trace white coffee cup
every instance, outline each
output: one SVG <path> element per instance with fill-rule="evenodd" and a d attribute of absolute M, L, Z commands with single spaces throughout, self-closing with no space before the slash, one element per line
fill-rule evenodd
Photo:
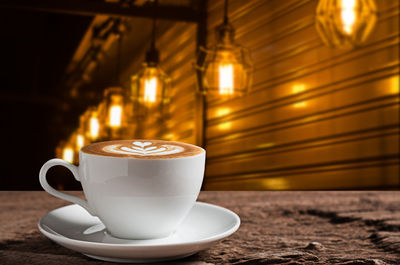
<path fill-rule="evenodd" d="M 78 204 L 87 210 L 91 215 L 96 216 L 102 221 L 108 231 L 115 237 L 131 239 L 150 239 L 166 237 L 174 232 L 195 203 L 202 185 L 205 163 L 205 152 L 202 148 L 200 153 L 182 157 L 157 158 L 119 157 L 109 156 L 105 154 L 92 154 L 80 149 L 79 156 L 80 165 L 76 166 L 60 159 L 52 159 L 45 163 L 40 170 L 39 177 L 42 187 L 53 196 Z M 56 190 L 49 185 L 46 179 L 46 174 L 50 167 L 58 165 L 64 166 L 72 172 L 76 180 L 81 182 L 87 201 L 77 197 Z"/>

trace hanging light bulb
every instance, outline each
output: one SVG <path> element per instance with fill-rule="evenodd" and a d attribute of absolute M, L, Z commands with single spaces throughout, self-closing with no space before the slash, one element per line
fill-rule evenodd
<path fill-rule="evenodd" d="M 68 139 L 68 141 L 63 145 L 63 149 L 62 154 L 63 159 L 71 163 L 78 163 L 79 161 L 79 151 L 81 147 L 82 149 L 84 142 L 83 135 L 79 133 L 78 132 L 79 129 L 74 132 L 71 135 Z"/>
<path fill-rule="evenodd" d="M 149 77 L 144 79 L 144 92 L 143 99 L 145 102 L 154 103 L 156 102 L 157 96 L 157 92 L 158 78 L 155 76 L 151 76 L 151 73 Z M 151 69 L 149 70 L 154 70 L 152 69 Z"/>
<path fill-rule="evenodd" d="M 74 163 L 74 150 L 71 146 L 67 145 L 63 148 L 63 150 L 62 159 L 70 163 Z"/>
<path fill-rule="evenodd" d="M 226 0 L 225 3 L 224 22 L 216 28 L 217 38 L 217 43 L 211 49 L 201 48 L 201 54 L 198 56 L 201 58 L 205 57 L 204 62 L 196 66 L 201 74 L 200 92 L 211 96 L 226 97 L 232 98 L 233 97 L 241 96 L 247 93 L 251 85 L 251 80 L 252 68 L 250 55 L 248 50 L 235 43 L 234 30 L 233 26 L 228 21 L 227 11 L 228 7 L 228 1 Z"/>
<path fill-rule="evenodd" d="M 170 84 L 170 80 L 168 76 L 154 63 L 148 61 L 143 64 L 143 69 L 136 75 L 132 76 L 131 82 L 131 87 L 133 99 L 136 100 L 143 105 L 149 108 L 155 107 L 167 101 L 166 92 Z"/>
<path fill-rule="evenodd" d="M 81 118 L 84 124 L 84 129 L 87 140 L 88 139 L 91 141 L 96 141 L 100 136 L 100 122 L 97 108 L 93 106 L 88 108 L 88 109 L 85 113 Z"/>
<path fill-rule="evenodd" d="M 76 135 L 76 142 L 75 147 L 76 145 L 76 151 L 78 151 L 83 147 L 85 146 L 85 138 L 83 133 L 79 132 L 77 132 Z"/>
<path fill-rule="evenodd" d="M 146 54 L 146 58 L 141 70 L 136 74 L 132 76 L 131 81 L 131 91 L 132 99 L 140 103 L 146 107 L 149 108 L 160 106 L 160 104 L 165 103 L 168 99 L 167 95 L 167 91 L 170 85 L 170 79 L 165 73 L 159 66 L 159 53 L 155 46 L 156 17 L 154 14 L 153 23 L 151 47 L 150 49 Z M 154 9 L 156 10 L 157 6 L 157 1 L 155 1 L 155 5 Z"/>
<path fill-rule="evenodd" d="M 355 0 L 349 0 L 345 1 L 341 0 L 341 9 L 340 13 L 341 13 L 342 28 L 344 33 L 348 35 L 349 35 L 353 32 L 353 28 L 356 21 L 357 16 L 356 11 L 356 5 L 357 1 Z"/>
<path fill-rule="evenodd" d="M 97 117 L 93 115 L 90 119 L 90 135 L 93 140 L 97 139 L 99 135 L 99 122 Z"/>
<path fill-rule="evenodd" d="M 109 116 L 109 126 L 113 128 L 117 128 L 121 127 L 122 111 L 122 106 L 120 105 L 113 105 L 110 107 Z"/>
<path fill-rule="evenodd" d="M 219 66 L 219 93 L 222 95 L 232 95 L 234 91 L 234 84 L 233 80 L 234 80 L 233 66 L 232 64 L 228 62 L 229 63 L 221 63 Z"/>
<path fill-rule="evenodd" d="M 59 158 L 60 158 L 72 164 L 73 163 L 78 162 L 78 157 L 75 152 L 75 144 L 70 141 L 75 137 L 75 134 L 72 134 L 68 139 L 67 141 L 65 140 L 60 141 L 56 148 L 56 157 Z"/>
<path fill-rule="evenodd" d="M 124 102 L 124 91 L 122 87 L 111 87 L 106 89 L 104 93 L 105 103 L 105 109 L 106 125 L 113 130 L 120 129 L 124 124 Z"/>
<path fill-rule="evenodd" d="M 317 8 L 316 19 L 316 28 L 322 40 L 329 46 L 342 48 L 359 46 L 361 44 L 365 41 L 372 31 L 376 22 L 376 8 L 374 0 L 320 0 Z"/>

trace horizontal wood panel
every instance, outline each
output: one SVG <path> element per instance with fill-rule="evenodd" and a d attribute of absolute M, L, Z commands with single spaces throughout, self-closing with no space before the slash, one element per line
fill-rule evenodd
<path fill-rule="evenodd" d="M 357 168 L 325 171 L 321 170 L 317 172 L 303 174 L 289 175 L 284 175 L 277 177 L 272 177 L 262 176 L 258 178 L 251 178 L 247 179 L 237 178 L 221 181 L 216 181 L 213 179 L 206 179 L 204 185 L 205 189 L 216 190 L 283 190 L 294 189 L 298 190 L 321 189 L 341 189 L 345 188 L 352 189 L 367 189 L 379 187 L 392 189 L 400 184 L 399 182 L 398 173 L 400 169 L 398 159 L 396 163 L 388 164 L 379 164 L 374 166 L 358 167 Z M 357 186 L 353 185 L 357 182 Z M 228 181 L 229 185 L 226 184 Z"/>
<path fill-rule="evenodd" d="M 378 129 L 358 132 L 352 133 L 350 134 L 336 135 L 333 137 L 319 138 L 306 141 L 292 143 L 279 145 L 274 145 L 274 142 L 268 142 L 264 145 L 258 150 L 253 150 L 250 152 L 241 152 L 234 154 L 227 155 L 211 158 L 208 160 L 209 164 L 214 164 L 223 162 L 239 160 L 244 159 L 249 159 L 252 157 L 259 157 L 263 156 L 287 153 L 294 151 L 303 151 L 309 148 L 329 147 L 329 145 L 336 145 L 339 143 L 347 143 L 353 140 L 358 140 L 371 139 L 371 138 L 389 135 L 396 133 L 397 127 L 395 126 L 389 126 L 385 127 L 382 127 Z M 292 163 L 291 161 L 287 161 L 287 163 Z M 341 158 L 339 157 L 336 159 L 341 160 Z M 315 166 L 311 163 L 310 165 Z"/>
<path fill-rule="evenodd" d="M 249 172 L 255 172 L 290 167 L 308 167 L 321 164 L 332 164 L 339 163 L 351 160 L 364 160 L 382 157 L 382 151 L 385 156 L 393 157 L 398 155 L 398 148 L 399 144 L 398 137 L 399 130 L 388 130 L 388 132 L 383 131 L 368 134 L 366 133 L 352 138 L 342 139 L 339 137 L 335 141 L 323 142 L 318 145 L 312 145 L 284 152 L 272 152 L 265 154 L 252 154 L 240 156 L 236 156 L 235 159 L 225 160 L 221 160 L 216 163 L 208 163 L 207 172 L 210 176 L 237 174 Z"/>
<path fill-rule="evenodd" d="M 268 178 L 289 176 L 294 175 L 292 176 L 311 174 L 317 173 L 341 171 L 359 169 L 357 168 L 367 169 L 373 167 L 378 167 L 384 165 L 399 165 L 399 157 L 387 157 L 383 159 L 365 160 L 361 160 L 347 161 L 346 163 L 326 164 L 314 165 L 311 167 L 292 167 L 282 168 L 257 172 L 249 172 L 244 174 L 240 174 L 241 178 L 239 178 L 235 175 L 220 176 L 216 178 L 208 178 L 207 181 L 209 183 L 215 183 L 238 180 L 248 180 L 253 179 Z"/>
<path fill-rule="evenodd" d="M 384 128 L 396 127 L 398 124 L 399 116 L 397 104 L 392 104 L 384 108 L 372 109 L 354 113 L 350 115 L 329 118 L 316 121 L 299 123 L 283 127 L 268 128 L 255 133 L 253 132 L 230 140 L 230 145 L 226 145 L 225 140 L 220 141 L 208 144 L 207 149 L 210 154 L 207 160 L 217 159 L 227 155 L 233 155 L 274 148 L 278 148 L 282 146 L 290 146 L 300 144 L 305 142 L 318 141 L 325 139 L 334 138 L 341 135 L 356 134 L 365 131 L 380 130 Z"/>

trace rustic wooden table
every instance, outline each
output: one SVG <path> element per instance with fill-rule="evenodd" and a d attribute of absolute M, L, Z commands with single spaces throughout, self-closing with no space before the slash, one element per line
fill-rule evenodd
<path fill-rule="evenodd" d="M 400 264 L 400 192 L 372 192 L 368 191 L 354 192 L 347 191 L 341 192 L 242 192 L 210 191 L 201 193 L 199 200 L 224 206 L 238 213 L 242 221 L 240 229 L 232 236 L 218 243 L 212 248 L 182 260 L 167 264 L 330 264 Z M 91 259 L 51 242 L 38 232 L 37 223 L 41 216 L 53 209 L 68 204 L 63 201 L 55 198 L 42 191 L 22 192 L 0 191 L 0 264 L 106 264 L 108 263 Z"/>

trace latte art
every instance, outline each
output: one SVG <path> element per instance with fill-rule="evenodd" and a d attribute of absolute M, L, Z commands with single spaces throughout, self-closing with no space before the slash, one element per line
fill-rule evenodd
<path fill-rule="evenodd" d="M 199 155 L 206 152 L 200 147 L 185 143 L 171 141 L 157 140 L 113 140 L 115 141 L 98 142 L 86 146 L 81 149 L 81 153 L 110 157 L 119 157 L 141 159 L 166 159 L 188 157 Z"/>
<path fill-rule="evenodd" d="M 131 146 L 127 146 L 119 144 L 106 146 L 102 149 L 107 152 L 132 155 L 147 156 L 152 156 L 167 155 L 179 153 L 184 151 L 184 148 L 176 145 L 165 144 L 163 145 L 156 145 L 151 142 L 144 142 L 134 141 Z"/>

